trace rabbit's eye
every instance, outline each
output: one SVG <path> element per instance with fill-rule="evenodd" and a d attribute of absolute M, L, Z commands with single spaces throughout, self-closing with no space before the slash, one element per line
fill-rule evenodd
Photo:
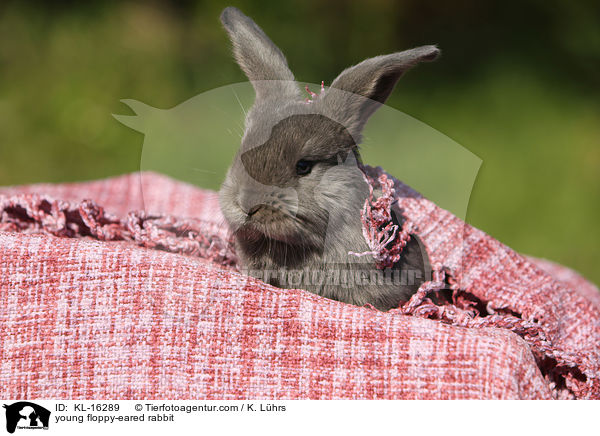
<path fill-rule="evenodd" d="M 309 174 L 313 166 L 313 162 L 312 162 L 305 160 L 299 160 L 296 164 L 296 173 L 299 175 L 305 175 Z"/>

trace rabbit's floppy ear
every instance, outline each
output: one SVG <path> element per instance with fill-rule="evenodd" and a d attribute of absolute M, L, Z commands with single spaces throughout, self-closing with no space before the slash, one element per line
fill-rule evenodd
<path fill-rule="evenodd" d="M 343 71 L 333 82 L 329 91 L 324 97 L 323 101 L 329 108 L 335 110 L 339 115 L 342 122 L 356 134 L 359 134 L 368 119 L 387 99 L 393 90 L 397 82 L 404 72 L 421 62 L 435 60 L 440 52 L 437 47 L 430 45 L 368 59 Z M 336 92 L 337 89 L 344 92 Z"/>
<path fill-rule="evenodd" d="M 257 101 L 267 100 L 273 97 L 299 97 L 299 91 L 294 82 L 294 77 L 287 64 L 285 57 L 278 47 L 273 43 L 256 23 L 235 7 L 228 7 L 221 13 L 221 20 L 232 41 L 234 54 L 238 64 L 253 84 L 256 94 Z"/>

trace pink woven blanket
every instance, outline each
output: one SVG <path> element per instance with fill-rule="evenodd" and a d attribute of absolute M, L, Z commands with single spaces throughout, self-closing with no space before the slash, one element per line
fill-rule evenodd
<path fill-rule="evenodd" d="M 437 274 L 404 306 L 386 313 L 332 301 L 301 290 L 281 290 L 240 274 L 215 194 L 150 172 L 79 184 L 37 185 L 0 189 L 0 392 L 4 398 L 107 399 L 322 399 L 355 398 L 420 399 L 511 398 L 515 399 L 600 398 L 600 292 L 574 272 L 548 262 L 524 257 L 424 199 L 399 181 L 394 184 L 400 205 L 425 244 Z M 429 297 L 439 289 L 442 278 L 452 285 L 451 300 L 443 304 Z M 380 170 L 370 169 L 375 179 Z"/>

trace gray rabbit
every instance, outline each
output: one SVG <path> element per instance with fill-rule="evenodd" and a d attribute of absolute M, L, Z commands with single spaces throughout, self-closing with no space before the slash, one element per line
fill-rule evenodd
<path fill-rule="evenodd" d="M 369 187 L 359 167 L 360 159 L 358 147 L 365 122 L 389 96 L 401 75 L 419 62 L 434 60 L 440 52 L 435 46 L 428 46 L 368 59 L 343 71 L 328 88 L 308 101 L 304 100 L 282 53 L 256 24 L 236 8 L 230 7 L 222 11 L 221 20 L 231 39 L 236 60 L 254 86 L 256 99 L 247 116 L 244 137 L 219 193 L 221 209 L 235 237 L 237 253 L 242 266 L 249 274 L 281 288 L 301 288 L 325 297 L 357 305 L 369 304 L 381 310 L 388 310 L 407 300 L 431 274 L 427 253 L 418 238 L 413 234 L 403 250 L 400 261 L 384 271 L 377 270 L 372 256 L 353 256 L 350 252 L 367 252 L 369 248 L 363 234 L 361 211 L 369 194 Z M 402 225 L 402 214 L 395 214 L 394 221 Z"/>

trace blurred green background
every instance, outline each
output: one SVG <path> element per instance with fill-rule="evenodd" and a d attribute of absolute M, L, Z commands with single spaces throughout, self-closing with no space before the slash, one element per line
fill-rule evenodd
<path fill-rule="evenodd" d="M 252 17 L 283 50 L 299 82 L 330 82 L 342 69 L 365 58 L 429 43 L 438 44 L 444 55 L 434 64 L 423 66 L 403 78 L 388 103 L 440 131 L 484 160 L 471 196 L 466 220 L 521 252 L 554 260 L 572 267 L 599 284 L 600 200 L 600 4 L 596 1 L 562 2 L 557 0 L 514 2 L 439 1 L 425 0 L 351 2 L 343 1 L 232 1 L 227 3 L 199 1 L 169 2 L 3 2 L 0 6 L 0 185 L 88 180 L 139 170 L 143 135 L 117 122 L 111 115 L 132 113 L 119 100 L 129 97 L 159 108 L 171 108 L 204 91 L 246 80 L 230 55 L 230 44 L 217 18 L 224 6 L 235 5 Z M 379 164 L 402 180 L 394 150 L 377 149 L 364 155 L 367 163 Z M 214 167 L 214 176 L 202 186 L 217 189 L 226 168 Z"/>

